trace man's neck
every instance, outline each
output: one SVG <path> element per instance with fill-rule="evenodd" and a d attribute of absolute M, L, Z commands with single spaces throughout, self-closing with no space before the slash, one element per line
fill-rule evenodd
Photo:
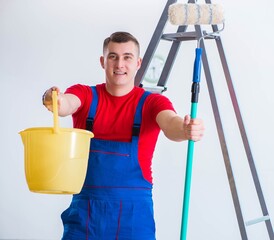
<path fill-rule="evenodd" d="M 106 83 L 106 88 L 107 92 L 113 96 L 117 96 L 117 97 L 126 95 L 127 94 L 132 91 L 132 90 L 134 87 L 134 85 L 124 86 L 110 86 L 107 84 Z"/>

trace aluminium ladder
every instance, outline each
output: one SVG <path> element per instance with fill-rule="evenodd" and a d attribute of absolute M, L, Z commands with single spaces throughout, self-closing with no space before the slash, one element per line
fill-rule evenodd
<path fill-rule="evenodd" d="M 257 219 L 251 221 L 245 222 L 243 216 L 232 168 L 220 115 L 208 62 L 204 41 L 208 37 L 204 37 L 200 42 L 200 46 L 203 50 L 202 61 L 212 107 L 220 143 L 230 188 L 239 228 L 242 240 L 247 240 L 248 238 L 246 230 L 246 226 L 265 221 L 265 223 L 270 240 L 274 240 L 274 235 L 272 226 L 259 179 L 249 143 L 241 114 L 228 67 L 221 39 L 218 35 L 213 38 L 216 43 L 222 65 L 228 88 L 241 136 L 253 181 L 263 216 Z M 166 83 L 178 52 L 180 45 L 182 41 L 197 40 L 204 36 L 200 26 L 195 24 L 195 31 L 191 32 L 187 32 L 187 26 L 179 26 L 176 33 L 172 34 L 164 34 L 164 29 L 168 20 L 168 8 L 171 4 L 176 3 L 176 0 L 167 0 L 167 2 L 145 53 L 141 67 L 136 75 L 135 82 L 135 86 L 142 86 L 142 81 L 144 77 L 160 41 L 161 40 L 173 41 L 170 49 L 156 87 L 155 86 L 155 91 L 162 92 L 166 90 Z M 218 32 L 218 25 L 212 25 L 213 32 Z M 205 3 L 211 4 L 211 0 L 205 0 Z M 195 3 L 195 0 L 189 0 L 188 3 Z"/>

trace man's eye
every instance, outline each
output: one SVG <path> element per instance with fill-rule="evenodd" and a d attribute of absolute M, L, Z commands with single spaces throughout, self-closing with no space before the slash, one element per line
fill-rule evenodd
<path fill-rule="evenodd" d="M 116 55 L 109 55 L 109 59 L 115 59 L 116 57 Z"/>

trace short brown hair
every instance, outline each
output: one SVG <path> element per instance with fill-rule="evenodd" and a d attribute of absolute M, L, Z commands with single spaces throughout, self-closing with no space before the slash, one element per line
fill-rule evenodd
<path fill-rule="evenodd" d="M 125 43 L 131 41 L 135 43 L 137 47 L 138 51 L 138 54 L 140 54 L 140 46 L 138 41 L 134 36 L 127 32 L 115 32 L 111 34 L 110 37 L 109 37 L 104 40 L 103 47 L 103 52 L 105 52 L 105 51 L 108 46 L 109 42 L 121 43 Z"/>

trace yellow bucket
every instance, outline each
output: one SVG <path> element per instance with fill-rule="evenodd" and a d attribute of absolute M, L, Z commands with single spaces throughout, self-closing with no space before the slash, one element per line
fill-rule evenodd
<path fill-rule="evenodd" d="M 28 186 L 30 191 L 39 193 L 58 194 L 74 194 L 80 192 L 85 179 L 87 168 L 90 144 L 90 140 L 94 134 L 86 130 L 71 128 L 59 128 L 58 117 L 57 95 L 56 91 L 53 91 L 53 109 L 54 127 L 29 128 L 20 132 L 24 147 L 25 173 Z"/>

